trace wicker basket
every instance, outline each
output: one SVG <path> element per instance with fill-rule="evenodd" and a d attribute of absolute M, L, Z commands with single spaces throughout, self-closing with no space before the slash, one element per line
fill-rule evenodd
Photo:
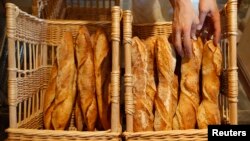
<path fill-rule="evenodd" d="M 120 31 L 121 9 L 117 6 L 112 7 L 112 20 L 108 21 L 85 21 L 63 20 L 44 20 L 28 14 L 22 11 L 16 6 L 10 3 L 7 3 L 7 26 L 8 48 L 8 94 L 10 126 L 6 131 L 8 134 L 8 140 L 60 140 L 120 140 L 121 131 L 120 124 L 120 107 L 119 103 L 120 91 L 120 70 L 119 57 Z M 95 31 L 100 26 L 104 28 L 108 34 L 110 42 L 112 40 L 112 61 L 111 84 L 112 88 L 111 93 L 111 122 L 111 130 L 105 131 L 96 131 L 92 132 L 43 130 L 43 104 L 44 96 L 50 75 L 50 71 L 55 58 L 56 48 L 60 43 L 61 35 L 66 31 L 71 31 L 75 39 L 79 26 L 86 25 L 91 33 Z M 72 117 L 69 130 L 75 130 L 73 116 Z"/>
<path fill-rule="evenodd" d="M 33 0 L 33 15 L 46 19 L 67 19 L 76 20 L 74 19 L 80 20 L 78 19 L 85 20 L 92 20 L 96 21 L 103 20 L 111 20 L 111 10 L 112 6 L 119 6 L 120 4 L 119 0 Z"/>
<path fill-rule="evenodd" d="M 162 131 L 140 132 L 133 132 L 133 116 L 134 110 L 132 88 L 132 81 L 131 58 L 131 44 L 132 36 L 137 36 L 142 39 L 146 38 L 153 35 L 169 35 L 172 31 L 172 22 L 166 22 L 150 24 L 144 24 L 136 25 L 132 24 L 132 16 L 131 11 L 128 10 L 123 12 L 123 35 L 125 55 L 125 101 L 126 123 L 126 130 L 123 134 L 126 140 L 132 141 L 137 140 L 191 140 L 207 140 L 207 129 L 174 130 L 168 131 Z M 237 124 L 237 106 L 238 86 L 237 65 L 236 48 L 237 14 L 237 0 L 228 0 L 228 1 L 225 7 L 221 12 L 222 26 L 223 36 L 221 40 L 221 46 L 223 49 L 223 67 L 221 91 L 219 101 L 220 106 L 221 118 L 223 124 Z"/>

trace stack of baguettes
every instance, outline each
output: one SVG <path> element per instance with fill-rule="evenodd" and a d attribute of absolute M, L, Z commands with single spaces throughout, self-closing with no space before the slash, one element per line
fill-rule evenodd
<path fill-rule="evenodd" d="M 110 110 L 111 106 L 110 99 L 110 83 L 111 61 L 111 48 L 106 34 L 102 28 L 98 28 L 91 36 L 86 26 L 82 26 L 79 30 L 77 37 L 73 39 L 71 32 L 65 32 L 61 40 L 61 44 L 57 48 L 56 60 L 51 71 L 51 77 L 45 94 L 44 103 L 44 125 L 45 129 L 65 130 L 69 128 L 70 121 L 73 113 L 75 116 L 75 127 L 80 131 L 106 130 L 110 128 Z"/>
<path fill-rule="evenodd" d="M 218 99 L 220 87 L 220 77 L 222 61 L 222 56 L 220 48 L 215 46 L 212 41 L 206 41 L 205 45 L 200 38 L 192 41 L 193 46 L 192 51 L 192 57 L 177 58 L 175 50 L 168 41 L 167 36 L 151 36 L 144 40 L 142 40 L 137 37 L 133 37 L 132 42 L 132 58 L 133 92 L 135 111 L 133 117 L 133 129 L 135 132 L 146 131 L 178 130 L 189 129 L 196 129 L 207 128 L 208 125 L 213 124 L 220 124 L 220 116 L 218 103 Z"/>

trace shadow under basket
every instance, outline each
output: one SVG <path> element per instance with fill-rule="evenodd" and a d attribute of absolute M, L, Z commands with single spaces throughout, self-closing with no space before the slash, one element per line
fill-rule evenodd
<path fill-rule="evenodd" d="M 174 140 L 178 140 L 182 141 L 187 140 L 193 141 L 194 140 L 207 140 L 208 134 L 208 129 L 197 129 L 179 130 L 159 131 L 137 132 L 133 132 L 133 119 L 134 107 L 133 102 L 132 85 L 133 79 L 132 81 L 133 73 L 132 75 L 131 56 L 131 45 L 132 37 L 137 36 L 141 39 L 145 39 L 151 36 L 158 35 L 164 35 L 169 36 L 172 31 L 172 23 L 170 22 L 135 24 L 132 23 L 132 12 L 128 10 L 123 12 L 123 35 L 125 55 L 125 73 L 124 77 L 125 83 L 125 98 L 126 126 L 126 130 L 123 134 L 126 140 L 131 141 L 135 141 L 139 140 L 141 141 L 156 140 L 163 141 Z M 237 0 L 228 0 L 224 8 L 221 12 L 221 18 L 222 36 L 221 40 L 220 45 L 222 49 L 223 57 L 223 68 L 221 78 L 221 83 L 219 99 L 219 105 L 221 120 L 222 124 L 238 124 L 237 117 L 237 108 L 238 86 L 237 58 L 236 53 L 236 46 L 237 24 Z"/>
<path fill-rule="evenodd" d="M 119 48 L 120 40 L 120 20 L 121 12 L 120 7 L 116 6 L 112 7 L 112 20 L 106 21 L 52 20 L 44 20 L 28 14 L 19 9 L 17 6 L 11 3 L 6 3 L 7 13 L 7 26 L 8 48 L 8 85 L 9 91 L 8 91 L 10 127 L 6 131 L 8 134 L 8 140 L 47 140 L 102 140 L 120 140 L 121 133 L 120 124 L 120 109 L 119 104 L 120 90 Z M 75 39 L 79 29 L 84 24 L 88 29 L 90 33 L 94 33 L 99 27 L 103 27 L 108 36 L 108 40 L 112 43 L 112 59 L 111 84 L 111 129 L 106 131 L 76 131 L 74 124 L 74 115 L 70 118 L 69 129 L 60 131 L 58 130 L 44 130 L 43 125 L 43 106 L 44 96 L 48 83 L 52 66 L 55 59 L 57 46 L 59 45 L 64 32 L 70 31 Z"/>

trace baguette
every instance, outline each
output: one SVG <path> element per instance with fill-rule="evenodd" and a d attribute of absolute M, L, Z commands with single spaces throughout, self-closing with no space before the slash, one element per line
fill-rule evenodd
<path fill-rule="evenodd" d="M 147 51 L 147 67 L 148 65 L 147 70 L 148 72 L 147 79 L 148 77 L 147 82 L 147 92 L 152 93 L 152 97 L 153 96 L 155 95 L 157 90 L 156 89 L 156 84 L 158 81 L 157 72 L 156 74 L 157 70 L 155 55 L 155 47 L 156 41 L 158 37 L 159 36 L 152 36 L 150 37 L 149 37 L 145 40 L 142 42 L 145 44 Z"/>
<path fill-rule="evenodd" d="M 157 77 L 156 70 L 157 72 L 156 68 L 155 51 L 155 46 L 157 39 L 157 37 L 156 36 L 152 36 L 148 38 L 144 41 L 145 46 L 147 50 L 147 80 L 146 91 L 146 95 L 148 96 L 153 100 L 149 102 L 154 102 L 154 100 L 156 93 L 156 81 Z M 154 104 L 152 103 L 150 103 L 150 105 L 153 109 Z"/>
<path fill-rule="evenodd" d="M 78 131 L 82 131 L 84 127 L 85 123 L 84 125 L 84 120 L 82 115 L 81 106 L 80 96 L 78 94 L 75 104 L 75 124 L 76 128 Z"/>
<path fill-rule="evenodd" d="M 107 130 L 111 128 L 111 101 L 110 99 L 111 95 L 109 89 L 109 84 L 111 80 L 111 48 L 110 50 L 108 39 L 106 34 L 102 28 L 98 28 L 96 32 L 92 37 L 93 46 L 94 52 L 94 66 L 95 74 L 96 90 L 98 107 L 99 117 L 102 126 L 104 130 Z"/>
<path fill-rule="evenodd" d="M 95 36 L 97 35 L 94 33 L 92 34 L 91 34 L 90 38 L 93 50 L 94 50 L 94 47 L 96 43 L 95 39 L 96 41 L 95 37 L 96 38 Z"/>
<path fill-rule="evenodd" d="M 207 128 L 208 125 L 220 124 L 220 115 L 218 103 L 218 99 L 220 88 L 220 78 L 222 62 L 222 56 L 221 51 L 219 45 L 218 47 L 214 46 L 212 40 L 208 41 L 207 42 L 204 47 L 202 63 L 202 101 L 198 109 L 197 118 L 198 126 L 200 129 Z"/>
<path fill-rule="evenodd" d="M 45 129 L 53 129 L 52 122 L 51 123 L 52 117 L 52 113 L 54 109 L 55 104 L 54 100 L 55 102 L 56 88 L 56 82 L 58 70 L 57 65 L 56 59 L 55 62 L 52 68 L 51 73 L 50 81 L 49 81 L 47 90 L 46 91 L 44 98 L 44 107 L 43 111 L 44 115 L 43 117 L 44 125 Z"/>
<path fill-rule="evenodd" d="M 176 107 L 177 109 L 179 94 L 178 96 L 179 92 L 179 88 L 178 75 L 176 75 L 175 73 L 174 78 L 171 89 L 172 93 L 173 102 L 171 103 L 173 104 L 172 107 L 172 118 L 174 118 L 176 111 Z"/>
<path fill-rule="evenodd" d="M 147 94 L 150 94 L 146 92 L 147 84 L 147 53 L 145 45 L 142 42 L 138 37 L 134 37 L 132 40 L 132 64 L 133 84 L 133 91 L 132 91 L 134 99 L 135 108 L 135 112 L 133 118 L 133 128 L 135 132 L 142 131 L 152 131 L 153 129 L 153 122 L 154 118 L 153 111 L 153 101 L 154 97 L 150 95 Z"/>
<path fill-rule="evenodd" d="M 84 121 L 84 123 L 86 126 L 88 131 L 94 131 L 97 118 L 97 106 L 95 90 L 95 84 L 94 63 L 94 54 L 92 46 L 88 29 L 84 26 L 83 26 L 79 29 L 79 33 L 76 40 L 76 44 L 75 48 L 76 52 L 78 76 L 77 80 L 78 92 L 80 99 L 80 105 Z"/>
<path fill-rule="evenodd" d="M 148 38 L 144 41 L 147 51 L 147 80 L 146 91 L 146 95 L 151 97 L 152 101 L 153 102 L 154 102 L 154 98 L 156 94 L 156 81 L 157 77 L 156 70 L 155 50 L 155 46 L 157 39 L 157 37 L 156 36 L 152 36 Z M 153 105 L 151 102 L 150 104 L 150 106 L 151 104 L 153 109 Z"/>
<path fill-rule="evenodd" d="M 194 129 L 196 125 L 197 117 L 196 119 L 197 113 L 196 115 L 200 101 L 199 90 L 199 72 L 200 72 L 202 56 L 203 44 L 200 38 L 197 39 L 199 40 L 193 41 L 193 46 L 192 50 L 193 52 L 193 56 L 190 60 L 186 57 L 183 58 L 181 64 L 181 73 L 180 92 L 180 96 L 175 116 L 173 122 L 173 129 L 181 129 L 179 130 L 186 129 Z"/>
<path fill-rule="evenodd" d="M 58 74 L 56 82 L 55 106 L 52 115 L 52 124 L 55 130 L 64 130 L 67 126 L 69 122 L 72 112 L 73 106 L 75 102 L 76 90 L 76 70 L 74 56 L 73 40 L 72 35 L 70 32 L 65 32 L 63 35 L 61 42 L 57 49 L 57 56 Z"/>
<path fill-rule="evenodd" d="M 174 51 L 168 42 L 167 38 L 163 36 L 159 36 L 157 39 L 156 44 L 156 56 L 157 68 L 159 83 L 157 88 L 157 92 L 155 100 L 155 111 L 154 128 L 156 131 L 167 130 L 172 130 L 173 118 L 174 115 L 177 102 L 175 90 L 173 86 L 176 85 L 175 75 L 176 59 L 175 53 Z"/>

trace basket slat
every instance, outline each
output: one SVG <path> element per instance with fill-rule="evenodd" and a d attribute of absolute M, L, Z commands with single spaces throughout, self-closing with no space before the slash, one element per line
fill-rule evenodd
<path fill-rule="evenodd" d="M 8 132 L 9 136 L 8 140 L 25 140 L 29 141 L 36 140 L 47 140 L 45 141 L 52 140 L 77 140 L 88 141 L 95 140 L 106 141 L 110 140 L 115 141 L 119 141 L 120 139 L 119 140 L 120 133 L 116 132 L 104 131 L 88 132 L 70 131 L 58 131 L 60 130 L 54 131 L 53 132 L 50 130 L 42 130 L 28 129 L 22 128 L 18 129 L 14 128 L 10 128 L 6 130 Z"/>
<path fill-rule="evenodd" d="M 237 100 L 238 94 L 238 76 L 237 69 L 238 71 L 237 64 L 237 50 L 236 46 L 237 40 L 237 15 L 237 0 L 228 0 L 226 10 L 227 16 L 226 14 L 227 20 L 227 31 L 229 47 L 228 70 L 228 89 L 229 113 L 229 119 L 231 124 L 236 124 L 238 123 L 237 112 L 237 106 L 238 98 Z"/>
<path fill-rule="evenodd" d="M 184 141 L 182 140 L 189 141 L 187 140 L 192 141 L 198 140 L 197 141 L 207 140 L 207 129 L 198 130 L 196 129 L 191 129 L 187 130 L 177 130 L 165 131 L 161 131 L 153 132 L 155 131 L 141 132 L 132 133 L 130 132 L 124 132 L 123 134 L 126 138 L 126 140 L 133 141 L 143 140 L 145 141 L 152 140 L 169 141 L 169 140 L 174 141 Z"/>
<path fill-rule="evenodd" d="M 133 102 L 132 83 L 133 83 L 132 76 L 132 70 L 131 66 L 132 66 L 131 62 L 132 58 L 131 53 L 131 48 L 132 40 L 131 42 L 132 36 L 132 16 L 130 11 L 124 11 L 123 20 L 123 25 L 124 37 L 123 35 L 124 41 L 125 59 L 125 73 L 124 77 L 125 95 L 125 103 L 126 121 L 126 129 L 128 132 L 132 132 L 133 130 L 133 117 L 134 109 Z"/>

